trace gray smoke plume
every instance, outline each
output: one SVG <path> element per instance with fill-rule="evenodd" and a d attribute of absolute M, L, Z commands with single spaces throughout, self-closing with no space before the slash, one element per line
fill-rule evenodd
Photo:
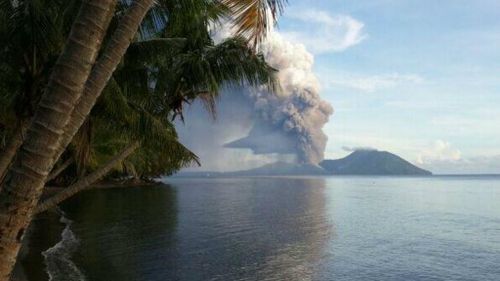
<path fill-rule="evenodd" d="M 245 91 L 249 98 L 253 103 L 254 113 L 254 124 L 252 129 L 246 137 L 226 144 L 226 147 L 239 148 L 249 148 L 256 154 L 276 153 L 281 154 L 296 154 L 298 162 L 316 164 L 323 160 L 324 152 L 328 138 L 324 133 L 322 129 L 333 113 L 333 108 L 329 103 L 321 99 L 319 94 L 320 88 L 318 80 L 312 69 L 314 60 L 313 55 L 308 52 L 303 45 L 288 42 L 275 32 L 271 32 L 261 49 L 267 62 L 273 67 L 279 71 L 278 76 L 281 86 L 281 91 L 277 94 L 272 94 L 265 90 Z"/>
<path fill-rule="evenodd" d="M 185 123 L 177 122 L 176 126 L 181 142 L 201 158 L 202 167 L 190 169 L 193 170 L 228 171 L 250 169 L 278 161 L 290 162 L 295 161 L 317 164 L 322 160 L 327 139 L 322 130 L 333 111 L 332 107 L 319 96 L 319 83 L 312 70 L 314 58 L 302 45 L 288 42 L 272 30 L 261 50 L 270 65 L 279 70 L 278 77 L 282 89 L 278 94 L 272 94 L 264 90 L 247 89 L 243 87 L 238 89 L 228 88 L 223 91 L 217 105 L 217 120 L 211 120 L 201 104 L 196 102 L 185 111 Z M 214 40 L 218 42 L 231 35 L 231 30 L 224 28 L 214 35 Z M 228 149 L 228 147 L 240 149 Z"/>

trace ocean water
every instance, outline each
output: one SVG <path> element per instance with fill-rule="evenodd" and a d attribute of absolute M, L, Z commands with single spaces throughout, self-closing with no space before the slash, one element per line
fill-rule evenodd
<path fill-rule="evenodd" d="M 54 280 L 265 280 L 500 280 L 500 177 L 435 177 L 413 178 L 379 177 L 296 177 L 289 178 L 165 179 L 165 186 L 99 190 L 85 192 L 63 206 L 63 225 L 55 219 L 45 221 L 49 228 L 64 227 L 60 241 L 44 250 L 44 268 Z M 35 241 L 45 228 L 39 227 L 32 232 Z M 64 275 L 66 279 L 55 279 Z"/>
<path fill-rule="evenodd" d="M 85 277 L 79 268 L 75 264 L 71 258 L 79 246 L 79 241 L 71 229 L 72 221 L 67 218 L 63 211 L 62 213 L 60 222 L 65 226 L 61 234 L 61 240 L 53 246 L 42 252 L 47 273 L 49 277 L 49 281 L 61 281 L 70 280 L 81 281 L 85 280 Z"/>

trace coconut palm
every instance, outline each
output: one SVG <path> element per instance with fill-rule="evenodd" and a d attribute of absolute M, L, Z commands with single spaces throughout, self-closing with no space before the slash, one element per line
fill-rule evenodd
<path fill-rule="evenodd" d="M 35 0 L 33 1 L 19 1 L 17 6 L 11 5 L 10 1 L 0 1 L 0 55 L 0 92 L 0 101 L 3 106 L 0 113 L 2 123 L 4 144 L 0 146 L 2 150 L 0 157 L 0 182 L 22 141 L 22 138 L 27 127 L 29 119 L 33 116 L 34 110 L 41 97 L 43 88 L 47 83 L 51 68 L 55 63 L 69 32 L 68 14 L 76 15 L 75 1 L 69 1 L 63 5 L 60 1 Z"/>
<path fill-rule="evenodd" d="M 144 60 L 151 62 L 151 57 L 147 58 L 147 54 L 155 54 L 157 50 L 171 50 L 175 46 L 187 42 L 185 49 L 190 52 L 176 56 L 176 61 L 160 65 L 156 64 L 141 72 L 129 73 L 128 81 L 139 80 L 137 84 L 153 69 L 159 69 L 154 73 L 150 73 L 151 77 L 160 75 L 161 77 L 155 81 L 156 89 L 155 109 L 158 110 L 158 101 L 162 101 L 166 105 L 162 108 L 167 114 L 173 110 L 174 117 L 178 115 L 182 117 L 181 111 L 183 102 L 199 97 L 206 102 L 208 109 L 213 109 L 214 101 L 219 85 L 225 80 L 233 83 L 248 79 L 253 79 L 250 84 L 269 83 L 269 77 L 259 80 L 255 79 L 256 75 L 248 75 L 252 71 L 260 71 L 260 75 L 269 70 L 261 57 L 254 56 L 255 60 L 250 60 L 251 53 L 243 40 L 239 38 L 228 41 L 217 48 L 204 46 L 198 47 L 204 44 L 213 44 L 206 26 L 228 11 L 219 5 L 207 4 L 199 5 L 197 9 L 204 9 L 202 14 L 192 14 L 194 1 L 189 6 L 183 1 L 184 7 L 170 3 L 157 6 L 152 11 L 146 21 L 141 28 L 141 37 L 146 39 L 133 44 L 128 53 L 128 57 L 139 56 L 135 58 L 139 65 L 144 64 Z M 159 16 L 162 10 L 171 12 L 173 8 L 178 8 L 175 12 L 176 17 L 170 17 L 170 21 L 162 21 L 163 17 Z M 235 63 L 242 59 L 255 64 L 246 63 L 246 69 L 241 69 Z M 142 94 L 148 83 L 146 78 L 145 87 L 141 86 L 129 92 Z M 189 38 L 165 38 L 157 35 L 164 33 L 173 36 L 180 36 Z M 179 71 L 171 71 L 176 65 L 182 66 L 183 75 L 178 75 Z M 216 65 L 220 68 L 213 72 L 208 68 L 202 67 Z M 192 77 L 205 78 L 205 81 L 194 81 Z M 206 74 L 214 73 L 220 77 L 207 76 Z M 125 63 L 129 64 L 134 59 L 129 59 Z M 186 89 L 186 85 L 190 85 L 192 89 Z M 218 65 L 218 61 L 226 62 Z M 166 89 L 168 94 L 164 95 Z M 189 14 L 184 14 L 187 10 Z M 209 58 L 203 60 L 199 58 Z"/>
<path fill-rule="evenodd" d="M 46 77 L 40 74 L 50 68 L 45 67 L 47 54 L 37 55 L 37 52 L 43 51 L 53 55 L 50 51 L 56 50 L 64 43 L 65 32 L 61 32 L 67 24 L 63 23 L 69 19 L 61 15 L 74 15 L 80 1 L 73 1 L 63 3 L 56 1 L 44 0 L 28 1 L 20 1 L 17 7 L 11 4 L 14 2 L 4 0 L 1 4 L 5 15 L 17 15 L 17 22 L 24 20 L 32 30 L 20 30 L 10 28 L 10 33 L 5 32 L 3 38 L 13 39 L 11 35 L 36 34 L 28 38 L 36 42 L 26 42 L 26 38 L 16 41 L 18 46 L 32 46 L 32 60 L 35 65 L 29 65 L 25 68 L 31 70 L 32 87 L 28 87 L 27 93 L 23 95 L 25 103 L 20 106 L 24 111 L 33 111 L 33 104 L 37 104 L 40 94 L 33 98 L 31 92 L 39 91 L 37 84 L 44 84 L 41 78 Z M 200 7 L 213 6 L 207 12 L 209 16 L 202 17 L 208 22 L 215 21 L 223 15 L 228 16 L 228 11 L 233 12 L 236 26 L 241 34 L 256 42 L 265 34 L 267 22 L 266 9 L 271 11 L 271 15 L 275 16 L 277 11 L 282 11 L 283 1 L 184 1 L 180 3 L 185 6 L 184 10 L 196 10 Z M 94 95 L 89 95 L 88 92 L 97 93 L 101 92 L 113 68 L 127 44 L 124 39 L 120 47 L 114 39 L 115 45 L 108 47 L 116 52 L 107 52 L 115 55 L 113 62 L 104 60 L 96 68 L 89 80 L 89 88 L 86 92 L 87 100 L 94 99 Z M 176 1 L 165 0 L 151 10 L 141 30 L 145 33 L 150 33 L 166 24 L 168 11 L 180 4 Z M 55 154 L 53 161 L 58 159 L 76 132 L 78 127 L 83 124 L 83 116 L 87 115 L 93 103 L 82 101 L 73 115 L 82 115 L 80 119 L 76 116 L 70 119 L 70 123 L 64 131 L 65 135 Z M 9 146 L 5 147 L 0 160 L 0 180 L 13 157 L 22 140 L 24 126 L 15 126 L 19 129 L 14 133 L 10 133 L 13 137 Z M 142 14 L 147 7 L 146 2 L 136 1 L 136 9 L 132 9 L 124 21 L 129 20 L 127 24 L 121 24 L 132 30 L 130 20 L 138 15 Z M 40 7 L 44 7 L 44 10 L 51 10 L 55 13 L 40 13 Z M 117 30 L 120 35 L 124 34 L 124 30 Z M 22 120 L 18 124 L 28 123 Z M 3 28 L 9 25 L 3 23 Z M 5 56 L 16 58 L 20 56 Z M 15 51 L 19 48 L 11 48 Z M 196 29 L 190 31 L 195 33 Z"/>
<path fill-rule="evenodd" d="M 41 98 L 23 144 L 18 151 L 16 159 L 9 170 L 0 194 L 0 280 L 8 280 L 19 250 L 24 232 L 30 220 L 39 198 L 46 178 L 52 167 L 51 163 L 54 152 L 55 145 L 58 141 L 75 103 L 81 95 L 84 84 L 87 79 L 96 58 L 110 18 L 115 3 L 111 0 L 89 0 L 83 4 L 73 26 L 67 42 L 52 71 L 45 94 Z M 15 9 L 21 6 L 21 1 L 3 1 L 2 6 L 10 5 Z"/>
<path fill-rule="evenodd" d="M 253 87 L 265 85 L 274 90 L 274 70 L 267 65 L 261 55 L 256 55 L 248 46 L 245 40 L 239 37 L 229 39 L 215 46 L 210 38 L 207 26 L 203 24 L 197 27 L 198 33 L 204 36 L 193 41 L 192 34 L 184 33 L 192 28 L 185 24 L 185 31 L 179 30 L 173 31 L 168 25 L 155 36 L 151 36 L 146 40 L 133 43 L 126 54 L 121 65 L 113 75 L 96 106 L 75 139 L 86 138 L 93 135 L 97 140 L 105 140 L 106 146 L 98 145 L 94 151 L 104 148 L 101 152 L 93 155 L 101 158 L 105 151 L 118 146 L 112 142 L 124 143 L 136 143 L 129 140 L 140 140 L 141 145 L 134 148 L 138 151 L 126 159 L 130 154 L 118 153 L 121 157 L 112 159 L 122 161 L 122 166 L 127 174 L 141 179 L 169 174 L 187 164 L 196 160 L 190 152 L 176 142 L 176 136 L 169 136 L 169 132 L 175 132 L 170 121 L 177 116 L 182 117 L 182 104 L 200 98 L 206 103 L 209 110 L 214 113 L 215 99 L 223 86 L 246 84 Z M 37 211 L 44 211 L 86 187 L 92 182 L 80 180 L 64 192 L 42 203 Z M 92 140 L 76 141 L 77 151 L 90 151 L 88 147 Z M 91 122 L 96 133 L 88 134 L 86 129 Z M 102 176 L 106 174 L 101 168 L 90 167 L 95 172 L 99 171 Z M 174 34 L 176 38 L 166 38 L 160 34 Z M 156 134 L 166 131 L 165 137 Z M 90 153 L 78 153 L 87 157 Z M 195 25 L 196 21 L 190 21 L 191 25 Z M 171 47 L 162 46 L 165 42 Z M 81 163 L 90 163 L 87 159 Z M 118 152 L 113 151 L 109 157 Z M 190 39 L 178 36 L 192 37 Z"/>
<path fill-rule="evenodd" d="M 121 60 L 147 13 L 153 5 L 154 0 L 145 0 L 125 1 L 126 11 L 114 17 L 115 0 L 88 0 L 83 2 L 71 28 L 66 44 L 51 70 L 47 80 L 47 85 L 35 107 L 32 121 L 28 127 L 25 140 L 17 152 L 15 161 L 11 165 L 0 192 L 0 281 L 8 279 L 21 243 L 24 232 L 34 212 L 43 187 L 48 176 L 54 165 L 85 121 L 90 112 Z M 259 41 L 266 28 L 266 11 L 260 7 L 271 7 L 271 13 L 275 14 L 278 1 L 241 1 L 242 5 L 229 5 L 231 1 L 219 1 L 236 13 L 236 24 L 241 25 L 239 31 L 254 43 Z M 21 10 L 28 2 L 41 4 L 37 8 L 42 8 L 51 1 L 34 0 L 18 1 L 1 0 L 0 4 L 5 15 L 11 15 L 10 11 Z M 113 18 L 117 19 L 116 26 L 111 33 L 106 34 L 110 22 Z M 125 155 L 139 145 L 134 142 L 125 151 Z M 106 46 L 100 51 L 106 35 Z M 100 177 L 99 172 L 88 176 Z M 157 18 L 150 22 L 158 24 Z M 245 5 L 254 8 L 242 9 Z M 250 20 L 253 14 L 257 20 Z"/>

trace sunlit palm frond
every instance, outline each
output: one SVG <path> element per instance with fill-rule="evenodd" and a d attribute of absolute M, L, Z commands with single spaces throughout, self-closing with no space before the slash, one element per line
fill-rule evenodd
<path fill-rule="evenodd" d="M 282 13 L 287 0 L 221 0 L 221 2 L 229 7 L 233 14 L 232 16 L 234 25 L 238 35 L 243 36 L 248 39 L 249 42 L 255 46 L 259 44 L 266 35 L 270 27 L 269 25 L 275 23 L 278 15 Z"/>

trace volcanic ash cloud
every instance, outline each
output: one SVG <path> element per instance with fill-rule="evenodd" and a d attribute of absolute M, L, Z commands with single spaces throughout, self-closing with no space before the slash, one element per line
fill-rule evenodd
<path fill-rule="evenodd" d="M 289 42 L 276 32 L 271 32 L 262 47 L 266 61 L 273 67 L 279 71 L 278 76 L 281 86 L 280 93 L 273 94 L 263 89 L 255 91 L 245 91 L 253 103 L 255 114 L 254 126 L 247 137 L 237 140 L 226 145 L 227 147 L 240 148 L 249 148 L 256 154 L 276 153 L 281 154 L 296 154 L 300 163 L 318 164 L 324 157 L 324 152 L 328 138 L 323 131 L 323 127 L 328 121 L 333 112 L 333 107 L 319 96 L 320 87 L 319 82 L 312 69 L 314 61 L 313 55 L 307 51 L 303 45 Z"/>

